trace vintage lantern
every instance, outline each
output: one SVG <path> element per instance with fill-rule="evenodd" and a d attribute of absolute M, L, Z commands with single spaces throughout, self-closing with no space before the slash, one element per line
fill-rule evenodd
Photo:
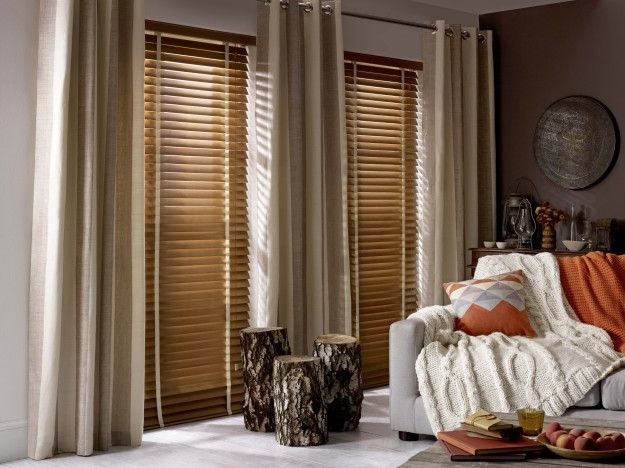
<path fill-rule="evenodd" d="M 514 181 L 515 189 L 507 194 L 504 200 L 502 219 L 502 240 L 506 241 L 509 247 L 515 247 L 520 248 L 519 243 L 519 237 L 515 226 L 517 217 L 521 208 L 526 209 L 529 202 L 529 213 L 525 213 L 524 220 L 527 220 L 528 225 L 523 226 L 525 233 L 525 229 L 530 229 L 529 224 L 534 222 L 534 232 L 536 226 L 534 221 L 532 203 L 533 199 L 540 199 L 536 188 L 532 181 L 525 177 L 520 177 Z M 524 182 L 530 185 L 531 190 L 527 192 L 533 192 L 536 196 L 535 198 L 525 192 L 521 191 L 521 186 Z"/>
<path fill-rule="evenodd" d="M 536 223 L 534 219 L 531 202 L 526 198 L 520 202 L 514 221 L 514 228 L 518 238 L 517 249 L 526 248 L 533 249 L 533 244 L 532 240 L 536 229 Z"/>

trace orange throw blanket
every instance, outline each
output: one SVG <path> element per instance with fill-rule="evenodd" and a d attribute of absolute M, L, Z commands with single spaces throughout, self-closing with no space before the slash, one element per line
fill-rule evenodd
<path fill-rule="evenodd" d="M 583 256 L 572 257 L 558 257 L 561 281 L 566 298 L 581 322 L 601 328 L 609 334 L 614 344 L 615 350 L 625 353 L 625 255 L 617 255 L 598 252 L 592 252 Z"/>

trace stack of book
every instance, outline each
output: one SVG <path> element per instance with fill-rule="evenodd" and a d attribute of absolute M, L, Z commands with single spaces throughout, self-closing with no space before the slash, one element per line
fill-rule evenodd
<path fill-rule="evenodd" d="M 543 445 L 522 435 L 522 427 L 501 421 L 495 416 L 483 410 L 481 410 L 467 418 L 457 430 L 452 431 L 438 432 L 437 437 L 450 456 L 451 461 L 521 461 L 526 459 L 529 455 L 538 453 L 543 450 Z"/>

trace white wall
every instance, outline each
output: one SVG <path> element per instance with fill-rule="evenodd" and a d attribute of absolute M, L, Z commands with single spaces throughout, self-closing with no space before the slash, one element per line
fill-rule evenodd
<path fill-rule="evenodd" d="M 145 0 L 146 19 L 149 19 L 250 35 L 256 35 L 256 0 Z M 420 38 L 423 30 L 412 27 L 343 16 L 345 50 L 414 60 L 419 60 L 421 56 L 421 47 Z M 437 19 L 444 19 L 451 23 L 458 23 L 466 25 L 477 25 L 478 19 L 477 15 L 423 4 L 410 0 L 343 0 L 343 11 L 379 16 L 409 21 L 430 23 Z"/>
<path fill-rule="evenodd" d="M 255 35 L 256 27 L 256 0 L 144 0 L 146 19 L 162 21 L 172 23 L 250 35 Z"/>
<path fill-rule="evenodd" d="M 0 332 L 0 462 L 26 456 L 27 359 L 27 323 L 34 156 L 37 26 L 38 0 L 0 0 L 0 93 L 0 221 Z"/>

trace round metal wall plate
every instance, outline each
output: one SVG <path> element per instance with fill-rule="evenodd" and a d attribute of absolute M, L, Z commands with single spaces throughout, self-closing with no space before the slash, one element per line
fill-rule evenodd
<path fill-rule="evenodd" d="M 534 136 L 534 154 L 540 168 L 550 180 L 562 187 L 575 190 L 586 188 L 596 183 L 611 169 L 618 150 L 618 131 L 614 118 L 608 109 L 598 100 L 584 96 L 571 96 L 557 101 L 550 106 L 540 118 Z"/>

